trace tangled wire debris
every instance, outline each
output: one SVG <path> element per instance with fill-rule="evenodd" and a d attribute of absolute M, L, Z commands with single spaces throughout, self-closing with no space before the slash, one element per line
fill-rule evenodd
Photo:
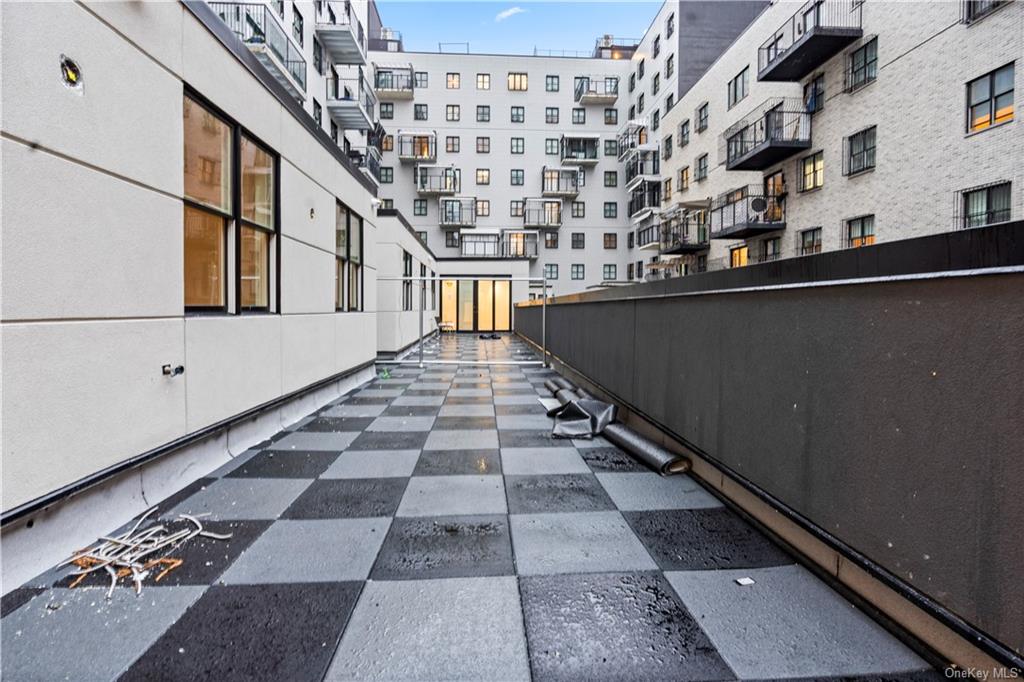
<path fill-rule="evenodd" d="M 75 552 L 73 556 L 59 565 L 73 564 L 80 569 L 71 576 L 78 576 L 69 586 L 74 588 L 90 574 L 103 569 L 110 577 L 110 585 L 105 598 L 110 599 L 119 579 L 130 577 L 135 587 L 136 594 L 141 594 L 142 582 L 158 567 L 163 567 L 153 580 L 158 582 L 169 573 L 183 564 L 183 559 L 167 557 L 169 553 L 179 548 L 195 537 L 200 536 L 216 540 L 229 540 L 233 534 L 220 534 L 205 530 L 196 515 L 180 514 L 178 518 L 188 522 L 189 526 L 173 532 L 161 523 L 139 531 L 140 526 L 157 510 L 156 506 L 147 511 L 129 531 L 115 537 L 101 536 L 95 546 Z"/>

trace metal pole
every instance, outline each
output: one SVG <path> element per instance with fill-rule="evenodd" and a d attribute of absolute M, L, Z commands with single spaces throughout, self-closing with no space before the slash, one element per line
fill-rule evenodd
<path fill-rule="evenodd" d="M 419 344 L 419 368 L 424 368 L 424 320 L 423 320 L 425 304 L 425 279 L 421 283 L 421 293 L 419 311 L 419 335 L 420 339 Z"/>
<path fill-rule="evenodd" d="M 542 339 L 541 339 L 543 366 L 548 369 L 549 365 L 546 343 L 546 319 L 547 297 L 547 287 L 548 287 L 546 274 L 545 272 L 542 283 Z"/>

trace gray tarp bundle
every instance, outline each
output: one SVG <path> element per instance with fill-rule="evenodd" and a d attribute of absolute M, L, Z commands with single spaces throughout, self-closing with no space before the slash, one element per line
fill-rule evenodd
<path fill-rule="evenodd" d="M 545 387 L 559 400 L 560 406 L 549 411 L 548 416 L 554 418 L 553 437 L 560 438 L 588 439 L 601 435 L 639 461 L 662 475 L 687 471 L 689 467 L 689 460 L 671 452 L 620 423 L 615 423 L 616 410 L 615 406 L 599 400 L 584 390 L 577 388 L 561 376 L 545 381 Z"/>

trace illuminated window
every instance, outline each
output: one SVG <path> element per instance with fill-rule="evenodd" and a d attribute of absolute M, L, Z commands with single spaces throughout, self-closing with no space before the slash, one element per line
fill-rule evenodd
<path fill-rule="evenodd" d="M 447 73 L 446 78 L 446 89 L 459 89 L 461 84 L 461 77 L 459 73 Z"/>
<path fill-rule="evenodd" d="M 1014 64 L 1010 63 L 967 84 L 967 120 L 968 132 L 976 132 L 998 124 L 1014 120 Z"/>
<path fill-rule="evenodd" d="M 820 253 L 822 246 L 822 230 L 819 226 L 811 229 L 805 230 L 800 233 L 800 251 L 801 255 L 806 255 Z"/>
<path fill-rule="evenodd" d="M 856 248 L 873 244 L 875 240 L 874 218 L 873 214 L 853 219 L 847 221 L 847 244 L 849 247 Z"/>
<path fill-rule="evenodd" d="M 490 74 L 486 73 L 478 73 L 476 77 L 476 86 L 477 90 L 490 90 Z"/>
<path fill-rule="evenodd" d="M 738 247 L 735 247 L 730 250 L 730 267 L 735 268 L 747 265 L 748 261 L 748 247 L 746 245 Z"/>
<path fill-rule="evenodd" d="M 822 187 L 824 179 L 823 158 L 823 152 L 820 151 L 802 159 L 801 164 L 802 171 L 801 176 L 800 191 L 806 191 L 816 189 Z"/>
<path fill-rule="evenodd" d="M 528 87 L 528 77 L 526 73 L 516 72 L 508 72 L 507 86 L 509 91 L 527 91 Z"/>

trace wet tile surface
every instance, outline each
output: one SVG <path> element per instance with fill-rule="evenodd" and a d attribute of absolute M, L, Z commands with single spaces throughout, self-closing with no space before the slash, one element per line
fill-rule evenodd
<path fill-rule="evenodd" d="M 168 554 L 185 562 L 157 583 L 147 581 L 140 596 L 122 582 L 108 603 L 104 578 L 67 590 L 69 569 L 47 572 L 3 597 L 3 679 L 237 679 L 310 680 L 333 679 L 642 680 L 834 678 L 920 682 L 933 678 L 921 660 L 816 579 L 792 564 L 792 558 L 688 477 L 657 477 L 605 440 L 555 440 L 539 398 L 552 371 L 536 366 L 390 366 L 391 378 L 377 379 L 321 408 L 159 504 L 160 523 L 175 524 L 179 513 L 207 513 L 202 522 L 212 531 L 234 534 L 228 542 L 199 537 Z M 532 352 L 518 340 L 446 335 L 426 348 L 427 356 L 449 360 L 533 360 Z M 752 591 L 734 583 L 741 574 L 756 580 Z"/>

